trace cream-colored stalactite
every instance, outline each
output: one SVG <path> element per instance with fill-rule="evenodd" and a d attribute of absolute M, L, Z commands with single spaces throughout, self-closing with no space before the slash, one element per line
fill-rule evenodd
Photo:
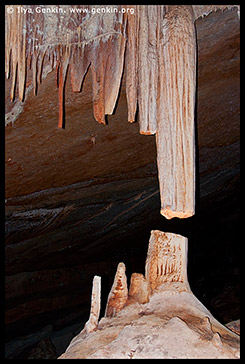
<path fill-rule="evenodd" d="M 126 92 L 128 115 L 128 120 L 130 123 L 134 122 L 136 117 L 138 88 L 138 38 L 139 22 L 138 9 L 139 5 L 130 5 L 134 9 L 133 13 L 128 14 L 127 19 L 127 42 L 125 56 L 126 85 Z"/>
<path fill-rule="evenodd" d="M 157 129 L 157 100 L 158 78 L 158 56 L 157 58 L 158 49 L 157 45 L 158 41 L 158 29 L 159 25 L 158 16 L 158 6 L 140 5 L 138 12 L 139 19 L 138 48 L 138 97 L 139 119 L 139 125 L 140 133 L 148 135 L 155 134 Z"/>
<path fill-rule="evenodd" d="M 174 217 L 185 218 L 192 216 L 195 212 L 195 127 L 194 120 L 195 100 L 196 78 L 196 39 L 193 10 L 191 6 L 177 6 L 167 6 L 166 13 L 160 21 L 161 27 L 159 43 L 159 67 L 160 71 L 158 93 L 159 91 L 158 102 L 157 131 L 156 136 L 158 173 L 161 201 L 161 214 L 169 219 Z"/>

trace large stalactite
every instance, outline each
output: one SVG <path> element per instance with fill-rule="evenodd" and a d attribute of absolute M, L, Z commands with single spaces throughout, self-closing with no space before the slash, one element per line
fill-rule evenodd
<path fill-rule="evenodd" d="M 63 129 L 65 125 L 64 111 L 65 101 L 64 92 L 68 68 L 70 68 L 72 91 L 81 92 L 83 80 L 89 67 L 91 66 L 93 94 L 93 110 L 95 119 L 100 123 L 106 123 L 105 115 L 113 114 L 118 97 L 123 70 L 126 72 L 126 94 L 128 106 L 128 122 L 135 122 L 137 110 L 140 134 L 156 134 L 156 139 L 159 182 L 161 201 L 161 214 L 169 219 L 174 217 L 185 218 L 195 214 L 195 138 L 194 121 L 196 62 L 196 43 L 194 22 L 197 17 L 208 13 L 219 6 L 149 5 L 121 5 L 105 6 L 101 12 L 101 6 L 89 5 L 72 5 L 62 5 L 58 6 L 16 5 L 6 7 L 6 76 L 12 78 L 11 99 L 14 100 L 17 82 L 20 101 L 24 101 L 27 76 L 32 73 L 33 90 L 35 94 L 42 81 L 43 64 L 48 62 L 57 73 L 57 84 L 59 88 L 59 115 L 58 126 Z"/>

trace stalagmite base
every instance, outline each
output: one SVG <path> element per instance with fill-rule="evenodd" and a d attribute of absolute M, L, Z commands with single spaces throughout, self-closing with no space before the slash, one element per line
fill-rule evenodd
<path fill-rule="evenodd" d="M 151 358 L 169 359 L 176 358 L 190 359 L 194 358 L 201 359 L 208 359 L 221 358 L 232 359 L 239 358 L 239 335 L 231 331 L 217 321 L 212 315 L 193 294 L 190 289 L 187 276 L 187 239 L 180 235 L 153 230 L 151 234 L 145 269 L 145 277 L 141 274 L 134 273 L 131 278 L 130 288 L 128 293 L 124 263 L 119 264 L 111 291 L 109 295 L 105 317 L 98 322 L 98 329 L 90 332 L 84 330 L 74 338 L 66 351 L 59 359 L 81 359 L 85 358 L 114 359 Z"/>

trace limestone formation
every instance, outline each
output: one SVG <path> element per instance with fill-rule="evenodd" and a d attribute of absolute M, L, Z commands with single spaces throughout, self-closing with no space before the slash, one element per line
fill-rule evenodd
<path fill-rule="evenodd" d="M 85 327 L 86 332 L 90 332 L 94 331 L 97 327 L 100 313 L 101 301 L 101 277 L 97 276 L 94 276 L 92 289 L 91 302 L 90 316 L 88 321 L 86 322 Z"/>
<path fill-rule="evenodd" d="M 161 201 L 161 214 L 169 219 L 174 217 L 185 218 L 194 215 L 195 211 L 195 137 L 194 118 L 196 79 L 196 39 L 193 10 L 191 6 L 177 6 L 167 6 L 167 11 L 165 16 L 161 13 L 161 29 L 159 37 L 159 68 L 161 72 L 159 79 L 158 89 L 159 105 L 157 117 L 157 130 L 156 134 L 157 154 L 158 172 Z"/>
<path fill-rule="evenodd" d="M 141 304 L 143 304 L 149 301 L 149 289 L 150 287 L 147 280 L 146 279 L 142 274 L 137 273 L 133 273 L 131 276 L 129 292 L 129 299 L 132 299 L 137 302 Z"/>
<path fill-rule="evenodd" d="M 153 6 L 143 5 L 139 7 L 139 12 L 138 16 L 139 18 L 138 47 L 138 96 L 139 118 L 140 134 L 155 134 L 157 129 L 158 91 L 158 78 L 162 74 L 158 72 L 158 54 L 159 50 L 157 45 L 158 43 L 158 29 L 160 25 L 159 20 L 159 12 L 162 6 Z"/>
<path fill-rule="evenodd" d="M 110 292 L 108 298 L 106 307 L 105 316 L 110 317 L 115 316 L 118 312 L 122 310 L 125 305 L 127 301 L 128 297 L 127 278 L 125 272 L 125 264 L 123 263 L 119 263 L 117 269 L 113 284 Z"/>
<path fill-rule="evenodd" d="M 151 232 L 145 270 L 146 280 L 148 281 L 151 292 L 162 289 L 166 290 L 169 286 L 171 289 L 175 286 L 179 291 L 184 290 L 190 290 L 187 275 L 187 238 L 177 234 L 169 233 L 165 233 L 155 230 Z"/>
<path fill-rule="evenodd" d="M 126 92 L 128 107 L 128 121 L 133 123 L 138 108 L 140 134 L 156 134 L 157 158 L 161 204 L 161 214 L 168 219 L 175 217 L 184 218 L 192 216 L 195 212 L 195 143 L 194 114 L 196 78 L 196 39 L 194 22 L 196 18 L 219 8 L 219 6 L 153 5 L 124 5 L 103 6 L 103 12 L 100 5 L 48 5 L 14 5 L 6 6 L 5 53 L 6 78 L 12 77 L 10 97 L 14 101 L 16 85 L 18 83 L 19 100 L 24 100 L 28 77 L 31 68 L 33 89 L 35 94 L 42 81 L 43 65 L 49 63 L 57 75 L 57 84 L 59 88 L 59 111 L 58 128 L 65 128 L 65 87 L 68 70 L 70 67 L 72 91 L 81 92 L 83 80 L 89 67 L 91 67 L 92 78 L 94 118 L 100 123 L 106 124 L 105 116 L 113 113 L 117 101 L 123 70 L 126 72 Z M 227 6 L 222 5 L 222 10 Z"/>
<path fill-rule="evenodd" d="M 98 322 L 98 330 L 89 333 L 83 330 L 72 341 L 65 353 L 61 355 L 58 359 L 83 359 L 87 358 L 112 359 L 219 359 L 239 359 L 239 336 L 218 322 L 200 301 L 194 296 L 189 287 L 186 268 L 187 264 L 187 239 L 180 235 L 152 230 L 146 263 L 146 278 L 141 274 L 133 274 L 131 278 L 131 284 L 128 298 L 124 263 L 119 264 L 114 282 L 108 300 L 106 315 Z"/>

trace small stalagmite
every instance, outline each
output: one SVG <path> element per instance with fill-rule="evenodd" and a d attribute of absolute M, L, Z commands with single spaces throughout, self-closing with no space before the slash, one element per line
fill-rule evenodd
<path fill-rule="evenodd" d="M 85 329 L 87 333 L 94 331 L 97 327 L 100 313 L 101 303 L 101 277 L 97 276 L 94 276 L 92 289 L 91 300 L 91 306 L 89 319 L 86 323 L 85 325 Z"/>
<path fill-rule="evenodd" d="M 133 273 L 131 276 L 130 282 L 129 295 L 129 303 L 131 299 L 141 304 L 145 303 L 149 301 L 149 286 L 148 282 L 144 276 L 143 274 L 137 273 Z"/>
<path fill-rule="evenodd" d="M 127 301 L 128 297 L 127 278 L 125 272 L 125 264 L 123 263 L 119 263 L 117 269 L 113 284 L 110 293 L 109 293 L 106 307 L 105 316 L 110 317 L 115 316 L 118 312 L 122 310 L 125 305 Z"/>

